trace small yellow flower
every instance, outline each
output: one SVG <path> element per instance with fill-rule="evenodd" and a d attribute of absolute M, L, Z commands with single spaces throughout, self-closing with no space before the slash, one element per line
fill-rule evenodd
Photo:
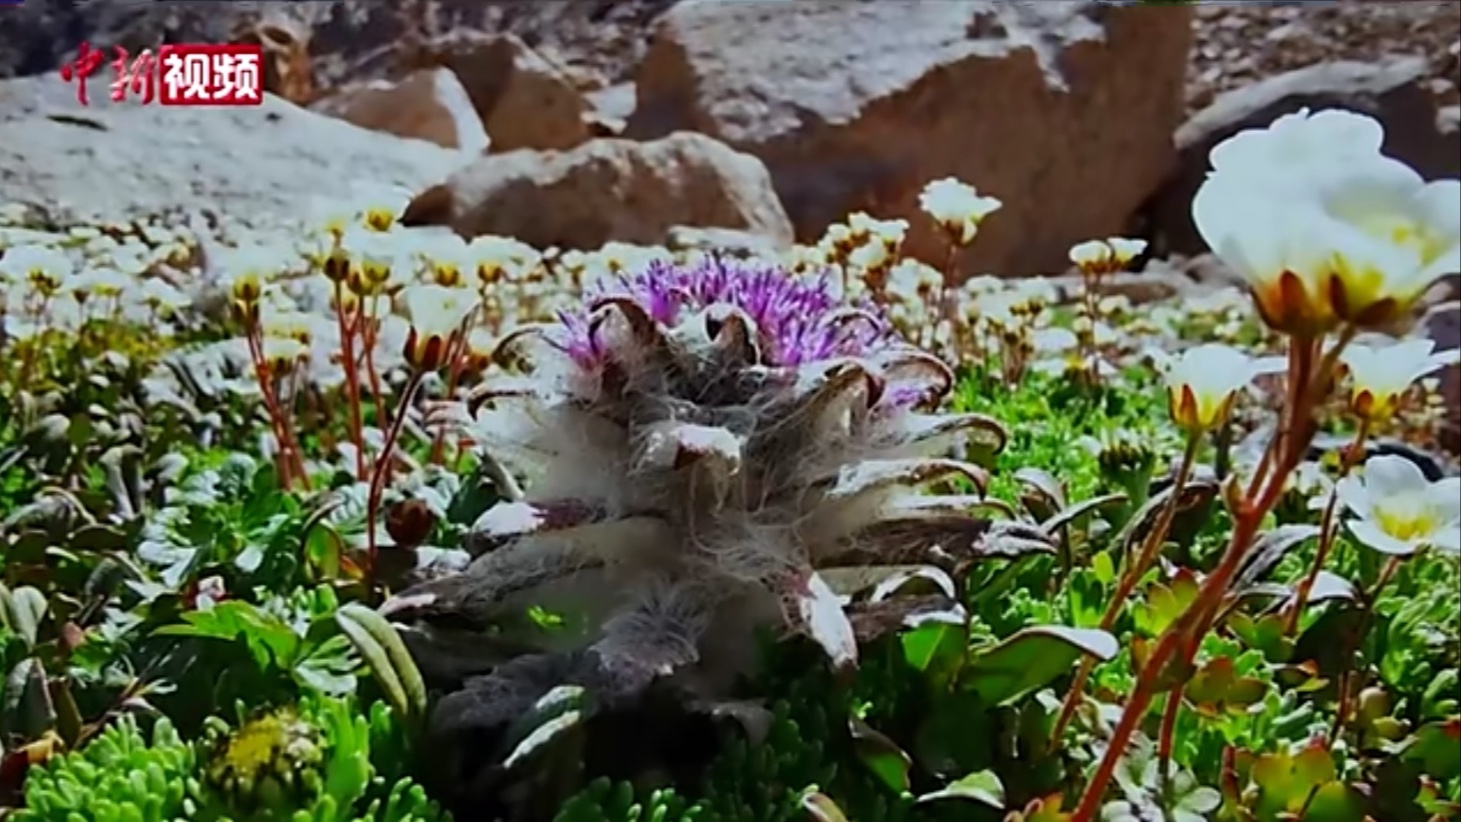
<path fill-rule="evenodd" d="M 994 197 L 982 196 L 972 187 L 952 177 L 929 182 L 919 197 L 920 207 L 936 221 L 955 244 L 968 245 L 976 236 L 979 226 L 987 216 L 1002 207 L 1002 202 Z"/>
<path fill-rule="evenodd" d="M 435 371 L 441 368 L 463 333 L 466 319 L 477 306 L 476 296 L 471 291 L 432 284 L 410 286 L 404 293 L 410 323 L 403 355 L 408 364 L 421 371 Z"/>
<path fill-rule="evenodd" d="M 1281 360 L 1270 358 L 1255 359 L 1240 351 L 1222 344 L 1210 343 L 1188 349 L 1172 363 L 1165 374 L 1169 403 L 1169 411 L 1173 421 L 1191 435 L 1214 429 L 1226 421 L 1238 392 L 1250 385 L 1258 375 L 1277 372 L 1282 366 Z"/>
<path fill-rule="evenodd" d="M 1457 360 L 1458 352 L 1454 351 L 1434 353 L 1434 341 L 1418 339 L 1378 348 L 1356 344 L 1349 345 L 1341 355 L 1341 361 L 1351 378 L 1350 409 L 1357 416 L 1372 422 L 1381 422 L 1394 414 L 1403 395 L 1416 381 Z"/>

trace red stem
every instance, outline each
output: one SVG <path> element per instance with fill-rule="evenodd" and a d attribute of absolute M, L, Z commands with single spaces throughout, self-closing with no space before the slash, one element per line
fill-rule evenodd
<path fill-rule="evenodd" d="M 1290 342 L 1289 396 L 1286 419 L 1277 434 L 1283 441 L 1273 449 L 1277 470 L 1268 473 L 1266 485 L 1256 500 L 1250 494 L 1236 507 L 1232 537 L 1218 567 L 1205 580 L 1191 606 L 1159 637 L 1137 679 L 1133 691 L 1096 770 L 1082 794 L 1069 822 L 1096 822 L 1107 787 L 1139 724 L 1143 721 L 1171 660 L 1188 642 L 1195 649 L 1220 610 L 1230 584 L 1237 575 L 1262 522 L 1283 491 L 1287 477 L 1300 460 L 1314 432 L 1312 417 L 1315 395 L 1326 389 L 1340 350 L 1350 338 L 1346 334 L 1315 369 L 1315 356 L 1319 353 L 1318 340 L 1294 339 Z"/>
<path fill-rule="evenodd" d="M 1284 632 L 1290 636 L 1297 628 L 1301 614 L 1306 606 L 1313 586 L 1336 540 L 1338 530 L 1334 521 L 1337 511 L 1338 493 L 1336 488 L 1331 490 L 1320 523 L 1320 539 L 1315 559 L 1308 573 L 1296 588 L 1294 601 L 1288 611 Z M 1361 419 L 1352 444 L 1344 450 L 1336 483 L 1349 474 L 1364 452 L 1364 443 L 1368 436 L 1370 424 L 1368 419 Z"/>
<path fill-rule="evenodd" d="M 335 292 L 337 323 L 340 339 L 341 362 L 344 373 L 347 393 L 349 434 L 356 451 L 356 479 L 363 481 L 366 477 L 365 448 L 363 434 L 363 422 L 361 406 L 359 378 L 354 351 L 354 335 L 358 327 L 359 307 L 348 320 L 344 300 L 344 288 L 338 281 L 334 287 Z"/>
<path fill-rule="evenodd" d="M 272 392 L 272 379 L 263 355 L 261 341 L 255 328 L 251 328 L 246 331 L 245 337 L 266 412 L 280 452 L 276 467 L 281 487 L 286 491 L 291 490 L 293 466 L 289 453 L 288 439 L 283 430 L 279 412 Z"/>
<path fill-rule="evenodd" d="M 367 499 L 367 585 L 376 566 L 377 543 L 376 538 L 377 522 L 381 500 L 390 466 L 393 449 L 403 427 L 412 400 L 422 382 L 424 372 L 413 370 L 404 387 L 399 400 L 399 407 L 385 435 L 380 453 L 374 463 Z"/>

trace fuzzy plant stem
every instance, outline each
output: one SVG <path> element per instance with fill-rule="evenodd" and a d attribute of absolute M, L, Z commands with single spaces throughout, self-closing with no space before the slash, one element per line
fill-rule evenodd
<path fill-rule="evenodd" d="M 376 536 L 379 510 L 395 444 L 399 437 L 409 412 L 410 405 L 424 378 L 425 372 L 419 369 L 413 369 L 401 393 L 397 412 L 386 431 L 380 452 L 373 466 L 367 498 L 366 520 L 367 524 L 367 561 L 366 574 L 368 583 L 373 575 L 376 564 L 377 547 Z"/>
<path fill-rule="evenodd" d="M 1189 436 L 1170 492 L 1171 496 L 1162 510 L 1159 518 L 1147 535 L 1136 555 L 1127 557 L 1128 563 L 1119 579 L 1100 622 L 1100 630 L 1109 631 L 1118 619 L 1127 600 L 1138 582 L 1145 574 L 1157 557 L 1179 509 L 1183 491 L 1190 477 L 1201 442 L 1200 436 L 1194 433 Z M 1076 711 L 1088 680 L 1095 666 L 1094 661 L 1088 657 L 1081 665 L 1063 704 L 1052 733 L 1052 745 L 1057 746 Z"/>
<path fill-rule="evenodd" d="M 1353 441 L 1342 453 L 1339 475 L 1336 479 L 1336 487 L 1330 490 L 1320 526 L 1319 543 L 1313 564 L 1304 578 L 1296 588 L 1294 600 L 1286 615 L 1285 634 L 1291 636 L 1297 629 L 1300 617 L 1307 604 L 1312 588 L 1336 541 L 1338 529 L 1335 521 L 1338 505 L 1337 483 L 1351 472 L 1363 456 L 1370 428 L 1369 420 L 1361 418 Z"/>
<path fill-rule="evenodd" d="M 1338 681 L 1338 696 L 1339 702 L 1328 737 L 1328 745 L 1333 746 L 1347 722 L 1353 704 L 1352 681 L 1353 670 L 1352 659 L 1359 643 L 1370 629 L 1379 595 L 1398 570 L 1405 556 L 1391 556 L 1384 565 L 1375 583 L 1365 597 L 1365 605 L 1359 623 L 1349 635 L 1341 661 L 1342 668 Z"/>
<path fill-rule="evenodd" d="M 1163 685 L 1170 664 L 1179 653 L 1197 646 L 1221 609 L 1227 590 L 1241 569 L 1263 521 L 1283 492 L 1288 476 L 1299 463 L 1315 432 L 1313 413 L 1318 401 L 1330 386 L 1339 354 L 1351 336 L 1346 334 L 1319 363 L 1320 340 L 1295 338 L 1290 341 L 1288 378 L 1289 392 L 1286 418 L 1260 467 L 1266 481 L 1258 493 L 1245 495 L 1233 507 L 1234 526 L 1231 539 L 1217 568 L 1204 581 L 1193 603 L 1156 641 L 1136 680 L 1135 685 L 1105 751 L 1072 816 L 1070 822 L 1097 822 L 1106 791 L 1119 763 L 1159 688 Z"/>
<path fill-rule="evenodd" d="M 340 351 L 347 395 L 349 433 L 356 452 L 356 478 L 362 482 L 366 477 L 365 451 L 359 377 L 354 350 L 354 337 L 360 326 L 359 308 L 347 319 L 344 303 L 344 286 L 337 282 L 334 286 L 337 322 L 341 347 Z"/>

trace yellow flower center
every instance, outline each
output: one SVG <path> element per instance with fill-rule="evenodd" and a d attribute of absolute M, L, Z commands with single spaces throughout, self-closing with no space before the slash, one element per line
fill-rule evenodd
<path fill-rule="evenodd" d="M 1377 506 L 1373 513 L 1374 522 L 1386 534 L 1400 541 L 1407 542 L 1425 539 L 1435 531 L 1438 525 L 1437 518 L 1429 506 L 1411 501 L 1394 500 L 1383 506 Z"/>

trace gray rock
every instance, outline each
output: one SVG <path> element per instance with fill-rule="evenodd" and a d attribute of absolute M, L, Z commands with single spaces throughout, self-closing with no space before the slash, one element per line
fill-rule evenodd
<path fill-rule="evenodd" d="M 90 106 L 82 107 L 75 98 L 75 89 L 54 76 L 0 80 L 0 187 L 8 201 L 39 204 L 56 220 L 119 220 L 177 210 L 223 213 L 245 223 L 269 225 L 309 216 L 319 196 L 347 197 L 358 185 L 400 186 L 411 191 L 445 177 L 463 161 L 458 153 L 428 143 L 366 130 L 268 96 L 262 106 L 242 108 L 184 108 L 109 101 L 101 84 L 92 84 Z"/>

